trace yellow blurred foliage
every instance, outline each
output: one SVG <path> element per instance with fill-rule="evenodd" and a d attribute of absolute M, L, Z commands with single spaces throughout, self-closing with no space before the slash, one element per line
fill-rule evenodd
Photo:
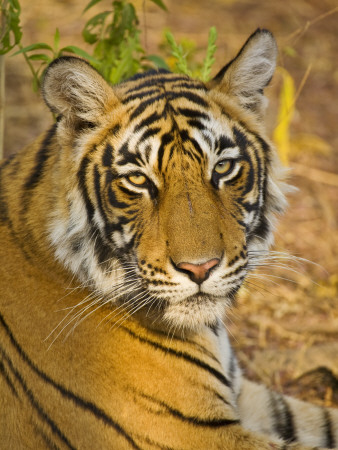
<path fill-rule="evenodd" d="M 288 166 L 289 160 L 289 156 L 291 152 L 290 129 L 291 121 L 293 117 L 295 106 L 295 87 L 293 79 L 287 70 L 278 66 L 277 71 L 282 77 L 282 85 L 279 97 L 278 123 L 273 134 L 273 139 L 277 147 L 282 163 Z"/>
<path fill-rule="evenodd" d="M 291 137 L 290 132 L 290 128 L 294 113 L 296 100 L 307 78 L 310 68 L 307 71 L 301 83 L 301 87 L 296 92 L 293 78 L 285 68 L 278 67 L 277 72 L 281 75 L 282 81 L 279 97 L 278 122 L 273 134 L 273 140 L 277 147 L 282 162 L 285 166 L 289 164 L 290 156 L 301 152 L 314 153 L 318 153 L 324 155 L 328 155 L 332 149 L 330 145 L 323 139 L 317 135 L 308 133 L 304 133 Z"/>
<path fill-rule="evenodd" d="M 321 284 L 317 284 L 316 289 L 316 293 L 318 297 L 323 298 L 333 298 L 337 297 L 338 293 L 338 275 L 333 274 L 335 275 L 331 275 L 329 279 L 325 282 L 319 283 Z"/>
<path fill-rule="evenodd" d="M 304 133 L 305 134 L 299 134 L 292 138 L 291 139 L 291 143 L 292 153 L 295 154 L 306 151 L 308 153 L 313 153 L 325 155 L 328 155 L 332 149 L 329 143 L 317 135 Z"/>

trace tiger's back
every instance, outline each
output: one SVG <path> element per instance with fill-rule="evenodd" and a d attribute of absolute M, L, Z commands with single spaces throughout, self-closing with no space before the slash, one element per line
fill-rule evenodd
<path fill-rule="evenodd" d="M 1 282 L 0 351 L 0 395 L 1 399 L 0 432 L 2 448 L 202 449 L 211 448 L 241 449 L 304 448 L 301 444 L 334 448 L 338 441 L 338 413 L 315 407 L 276 394 L 243 379 L 221 320 L 252 265 L 253 255 L 266 252 L 270 244 L 274 215 L 285 207 L 283 175 L 261 124 L 265 101 L 261 92 L 272 76 L 276 55 L 275 43 L 269 32 L 260 30 L 251 36 L 237 57 L 208 85 L 166 72 L 147 73 L 111 89 L 91 67 L 77 58 L 62 58 L 52 63 L 45 76 L 44 95 L 47 104 L 59 117 L 58 122 L 36 142 L 1 166 L 0 231 Z"/>

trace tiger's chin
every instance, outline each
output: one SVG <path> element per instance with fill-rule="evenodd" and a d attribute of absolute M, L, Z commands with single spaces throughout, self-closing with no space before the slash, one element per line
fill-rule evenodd
<path fill-rule="evenodd" d="M 213 327 L 220 319 L 221 321 L 224 316 L 226 308 L 232 304 L 230 300 L 223 297 L 218 297 L 200 293 L 188 297 L 178 302 L 168 301 L 163 314 L 163 321 L 169 328 L 173 328 L 184 331 L 196 332 L 206 326 Z"/>

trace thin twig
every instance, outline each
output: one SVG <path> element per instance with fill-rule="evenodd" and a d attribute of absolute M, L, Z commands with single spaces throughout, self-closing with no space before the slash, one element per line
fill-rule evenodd
<path fill-rule="evenodd" d="M 299 97 L 303 89 L 310 74 L 313 65 L 314 64 L 310 63 L 307 68 L 302 78 L 299 86 L 295 94 L 293 104 L 295 104 Z"/>
<path fill-rule="evenodd" d="M 337 12 L 338 12 L 338 7 L 336 7 L 320 15 L 314 19 L 306 22 L 304 26 L 299 28 L 291 34 L 286 38 L 286 41 L 292 41 L 292 45 L 294 45 L 296 41 L 300 39 L 312 25 Z M 291 40 L 294 39 L 293 41 Z"/>

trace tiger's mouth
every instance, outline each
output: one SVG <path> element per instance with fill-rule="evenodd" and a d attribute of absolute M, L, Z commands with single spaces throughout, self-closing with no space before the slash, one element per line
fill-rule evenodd
<path fill-rule="evenodd" d="M 218 321 L 223 319 L 226 309 L 231 306 L 232 300 L 226 296 L 217 296 L 200 292 L 199 292 L 177 302 L 167 302 L 163 310 L 163 321 L 170 327 L 174 327 L 179 329 L 196 332 L 203 326 L 214 326 Z"/>
<path fill-rule="evenodd" d="M 201 292 L 192 295 L 186 298 L 185 301 L 187 304 L 194 305 L 201 305 L 201 306 L 205 305 L 210 302 L 213 303 L 217 301 L 224 300 L 224 296 L 221 296 L 217 297 L 214 295 L 209 294 Z"/>

